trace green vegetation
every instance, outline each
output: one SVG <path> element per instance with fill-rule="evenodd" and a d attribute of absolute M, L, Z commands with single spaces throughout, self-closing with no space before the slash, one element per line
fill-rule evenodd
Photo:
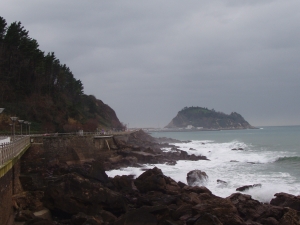
<path fill-rule="evenodd" d="M 98 100 L 93 96 L 88 96 L 83 93 L 83 86 L 81 81 L 76 79 L 70 69 L 65 64 L 61 64 L 53 52 L 46 54 L 39 49 L 38 41 L 30 37 L 20 22 L 14 22 L 8 26 L 4 18 L 0 16 L 0 107 L 6 108 L 0 117 L 0 126 L 1 130 L 9 130 L 9 116 L 15 115 L 22 119 L 27 120 L 32 122 L 32 130 L 52 132 L 76 131 L 81 128 L 87 131 L 95 131 L 97 127 L 104 128 L 113 128 L 122 129 L 123 126 L 118 119 L 114 111 L 100 100 Z"/>

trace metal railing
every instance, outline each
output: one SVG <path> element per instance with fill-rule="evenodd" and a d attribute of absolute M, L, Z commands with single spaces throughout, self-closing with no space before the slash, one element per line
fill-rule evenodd
<path fill-rule="evenodd" d="M 46 136 L 44 137 L 51 136 L 98 136 L 115 135 L 122 135 L 131 133 L 136 131 L 137 130 L 132 131 L 133 130 L 129 131 L 108 131 L 100 132 L 102 131 L 94 132 L 85 132 L 81 131 L 68 133 L 53 133 L 35 134 L 31 134 L 31 136 Z"/>
<path fill-rule="evenodd" d="M 22 137 L 21 137 L 12 142 L 4 143 L 0 144 L 0 167 L 8 161 L 12 159 L 18 155 L 21 151 L 25 149 L 25 147 L 29 145 L 30 143 L 30 136 L 24 136 Z"/>
<path fill-rule="evenodd" d="M 64 133 L 57 133 L 35 134 L 28 136 L 15 136 L 15 140 L 11 142 L 4 143 L 0 143 L 0 167 L 10 160 L 17 156 L 23 149 L 30 144 L 30 138 L 36 136 L 88 136 L 95 136 L 116 135 L 122 135 L 134 132 L 136 131 L 107 131 L 105 132 L 84 132 Z"/>

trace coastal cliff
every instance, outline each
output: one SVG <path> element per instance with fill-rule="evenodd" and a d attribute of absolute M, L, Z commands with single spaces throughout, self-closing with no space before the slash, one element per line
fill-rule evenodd
<path fill-rule="evenodd" d="M 176 129 L 182 128 L 191 129 L 253 129 L 254 127 L 249 124 L 239 113 L 233 112 L 228 115 L 222 112 L 216 112 L 214 109 L 210 110 L 206 108 L 200 107 L 186 107 L 179 111 L 178 114 L 172 120 L 165 128 Z"/>

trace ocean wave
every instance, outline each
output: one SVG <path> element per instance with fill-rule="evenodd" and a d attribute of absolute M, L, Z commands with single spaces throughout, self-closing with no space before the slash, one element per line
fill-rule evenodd
<path fill-rule="evenodd" d="M 300 164 L 300 157 L 298 156 L 283 156 L 285 157 L 280 157 L 275 160 L 275 163 L 289 163 L 293 162 L 295 163 L 299 162 Z"/>

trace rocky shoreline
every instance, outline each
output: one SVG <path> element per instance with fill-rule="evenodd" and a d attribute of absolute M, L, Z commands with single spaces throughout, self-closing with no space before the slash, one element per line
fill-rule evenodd
<path fill-rule="evenodd" d="M 197 172 L 192 172 L 187 175 L 187 184 L 175 181 L 169 177 L 165 176 L 160 169 L 155 167 L 146 171 L 136 178 L 130 175 L 117 176 L 113 178 L 108 177 L 105 171 L 130 166 L 141 167 L 143 163 L 164 163 L 175 165 L 177 160 L 210 160 L 203 156 L 189 155 L 185 152 L 178 149 L 170 143 L 178 141 L 171 139 L 156 139 L 140 131 L 131 134 L 127 141 L 116 137 L 115 142 L 119 149 L 104 153 L 94 161 L 71 165 L 57 162 L 37 168 L 33 165 L 28 165 L 24 170 L 23 179 L 20 179 L 25 192 L 14 196 L 15 219 L 16 223 L 37 225 L 43 224 L 55 225 L 65 224 L 78 225 L 99 224 L 113 225 L 130 224 L 189 225 L 257 225 L 261 224 L 274 225 L 293 225 L 300 224 L 300 197 L 284 193 L 277 193 L 268 205 L 253 199 L 248 195 L 238 192 L 233 194 L 226 198 L 222 198 L 214 195 L 205 186 L 193 186 L 195 177 L 189 177 Z M 28 178 L 33 171 L 44 175 L 38 179 Z M 172 148 L 173 152 L 165 152 L 160 149 L 164 147 Z M 41 216 L 37 212 L 47 212 Z M 200 173 L 205 177 L 206 173 Z"/>

